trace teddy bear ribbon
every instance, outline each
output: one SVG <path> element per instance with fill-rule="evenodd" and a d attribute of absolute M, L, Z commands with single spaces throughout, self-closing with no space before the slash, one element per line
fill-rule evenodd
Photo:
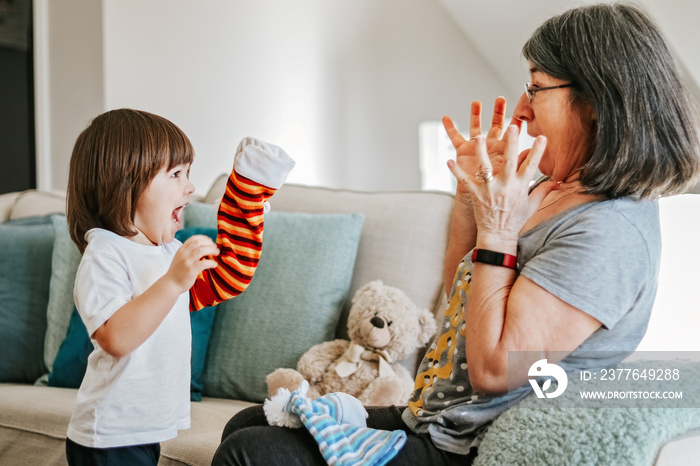
<path fill-rule="evenodd" d="M 346 351 L 344 352 L 335 368 L 336 373 L 341 377 L 346 377 L 357 371 L 362 354 L 366 351 L 371 351 L 356 343 L 351 341 Z M 377 355 L 379 367 L 379 376 L 384 377 L 395 376 L 395 373 L 390 364 L 390 356 L 384 352 L 380 350 L 371 352 Z"/>

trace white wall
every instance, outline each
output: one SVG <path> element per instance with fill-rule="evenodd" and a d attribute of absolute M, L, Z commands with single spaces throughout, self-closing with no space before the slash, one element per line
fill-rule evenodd
<path fill-rule="evenodd" d="M 470 2 L 462 0 L 438 0 L 444 7 L 459 26 L 464 34 L 495 72 L 500 76 L 521 76 L 521 81 L 525 81 L 527 75 L 520 49 L 537 27 L 550 17 L 574 7 L 601 2 L 613 3 L 619 0 L 529 0 L 526 5 L 520 0 L 503 0 Z M 700 14 L 700 3 L 687 0 L 627 0 L 645 10 L 661 29 L 668 43 L 675 55 L 684 74 L 683 79 L 690 90 L 700 101 L 700 49 L 696 46 L 698 37 L 696 19 Z M 505 97 L 510 100 L 519 96 L 522 91 L 522 83 L 509 79 L 503 91 Z"/>
<path fill-rule="evenodd" d="M 102 57 L 88 56 L 102 82 L 103 95 L 93 101 L 102 109 L 130 106 L 158 113 L 176 122 L 189 136 L 198 152 L 191 179 L 200 190 L 205 190 L 219 173 L 229 171 L 237 142 L 248 134 L 283 145 L 299 162 L 290 180 L 302 183 L 370 190 L 419 189 L 418 124 L 425 120 L 435 120 L 447 113 L 466 125 L 469 104 L 475 97 L 494 99 L 504 87 L 471 46 L 437 0 L 299 0 L 292 2 L 273 0 L 201 0 L 102 0 L 102 43 L 87 33 L 82 47 L 100 45 Z M 73 141 L 88 119 L 79 112 L 66 112 L 83 90 L 62 80 L 52 83 L 51 131 Z M 67 174 L 65 142 L 54 138 L 51 146 L 52 188 L 65 189 Z M 98 22 L 94 16 L 69 15 L 51 7 L 52 26 L 81 34 L 78 24 Z M 51 56 L 52 79 L 72 74 L 73 65 Z M 69 0 L 89 10 L 88 0 Z"/>
<path fill-rule="evenodd" d="M 71 153 L 76 138 L 92 117 L 103 111 L 102 7 L 101 2 L 92 0 L 34 0 L 34 6 L 36 129 L 37 155 L 37 186 L 42 189 L 65 190 Z"/>
<path fill-rule="evenodd" d="M 482 99 L 487 110 L 493 97 L 504 94 L 513 105 L 528 74 L 519 53 L 523 41 L 544 18 L 571 5 L 595 0 L 537 0 L 526 7 L 515 0 L 476 3 L 457 0 L 258 0 L 250 3 L 243 0 L 34 0 L 35 22 L 38 186 L 43 189 L 65 189 L 70 154 L 75 138 L 93 116 L 109 108 L 132 106 L 160 113 L 176 122 L 189 134 L 199 155 L 191 177 L 200 190 L 204 190 L 218 173 L 228 171 L 235 146 L 243 135 L 255 135 L 283 145 L 299 162 L 290 181 L 359 189 L 417 189 L 419 185 L 417 134 L 419 123 L 449 114 L 465 125 L 471 100 Z M 658 18 L 672 45 L 686 60 L 680 60 L 690 79 L 698 75 L 690 16 L 683 13 L 684 0 L 672 0 L 668 9 L 659 8 L 660 0 L 639 0 Z"/>

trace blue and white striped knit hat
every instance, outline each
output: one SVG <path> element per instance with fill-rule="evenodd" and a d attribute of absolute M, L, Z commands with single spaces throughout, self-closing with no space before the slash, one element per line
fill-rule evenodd
<path fill-rule="evenodd" d="M 345 393 L 333 393 L 325 395 L 314 400 L 310 400 L 304 396 L 308 388 L 308 384 L 305 380 L 297 391 L 290 393 L 282 389 L 272 399 L 265 402 L 266 415 L 271 425 L 305 426 L 318 444 L 322 455 L 329 465 L 354 465 L 381 466 L 391 460 L 405 444 L 407 434 L 402 430 L 392 431 L 380 430 L 366 427 L 365 419 L 367 414 L 359 400 Z M 280 411 L 295 420 L 281 421 Z M 279 408 L 283 398 L 287 401 Z"/>

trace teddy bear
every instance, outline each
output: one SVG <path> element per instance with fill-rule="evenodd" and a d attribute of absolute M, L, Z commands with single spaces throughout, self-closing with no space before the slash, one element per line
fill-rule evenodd
<path fill-rule="evenodd" d="M 269 395 L 274 396 L 281 387 L 290 391 L 297 389 L 305 379 L 309 385 L 307 397 L 313 399 L 330 393 L 341 392 L 355 396 L 364 406 L 406 405 L 413 390 L 413 378 L 407 369 L 397 362 L 406 357 L 416 349 L 424 347 L 436 332 L 435 317 L 426 309 L 418 308 L 400 289 L 386 285 L 379 279 L 362 286 L 353 297 L 347 324 L 350 340 L 338 339 L 315 345 L 303 354 L 298 362 L 296 370 L 289 368 L 278 368 L 266 377 Z"/>

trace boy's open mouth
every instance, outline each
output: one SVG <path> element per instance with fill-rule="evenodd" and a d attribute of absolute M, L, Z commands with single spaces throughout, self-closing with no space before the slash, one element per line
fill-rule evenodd
<path fill-rule="evenodd" d="M 181 220 L 185 205 L 182 205 L 175 209 L 172 213 L 172 217 L 173 221 L 178 227 L 182 227 Z"/>

